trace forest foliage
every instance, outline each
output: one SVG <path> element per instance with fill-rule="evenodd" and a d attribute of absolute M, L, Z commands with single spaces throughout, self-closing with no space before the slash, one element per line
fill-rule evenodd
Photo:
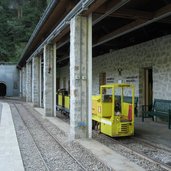
<path fill-rule="evenodd" d="M 22 54 L 23 50 L 27 43 L 35 27 L 39 20 L 49 1 L 45 0 L 0 0 L 0 61 L 7 62 L 17 62 Z"/>

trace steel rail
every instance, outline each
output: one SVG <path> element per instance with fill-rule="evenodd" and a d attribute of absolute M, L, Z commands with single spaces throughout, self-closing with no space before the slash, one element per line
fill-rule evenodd
<path fill-rule="evenodd" d="M 125 144 L 121 142 L 120 142 L 117 140 L 113 139 L 113 138 L 106 135 L 102 134 L 102 136 L 107 138 L 116 143 L 117 144 L 118 144 L 124 148 L 128 151 L 136 155 L 149 161 L 157 165 L 157 166 L 161 166 L 160 167 L 169 171 L 171 170 L 171 166 L 170 166 L 166 164 L 156 160 L 151 157 L 149 157 L 140 152 L 139 152 L 136 150 L 134 150 L 129 147 L 127 147 L 129 146 Z"/>
<path fill-rule="evenodd" d="M 135 141 L 139 141 L 145 144 L 147 144 L 147 145 L 152 147 L 155 148 L 159 149 L 166 152 L 171 153 L 171 149 L 164 146 L 158 145 L 153 145 L 155 144 L 145 139 L 137 137 L 132 137 L 130 138 L 137 140 Z"/>

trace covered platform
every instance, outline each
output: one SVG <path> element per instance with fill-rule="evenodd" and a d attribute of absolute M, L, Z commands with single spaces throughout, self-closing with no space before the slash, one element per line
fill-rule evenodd
<path fill-rule="evenodd" d="M 44 112 L 45 116 L 55 116 L 56 112 L 57 98 L 58 89 L 65 89 L 70 99 L 70 109 L 66 109 L 70 111 L 70 132 L 75 139 L 80 138 L 92 138 L 91 123 L 92 117 L 92 95 L 99 95 L 99 86 L 111 83 L 116 83 L 120 82 L 134 84 L 135 86 L 135 94 L 137 101 L 137 115 L 141 116 L 142 112 L 142 105 L 152 105 L 155 99 L 170 100 L 171 95 L 170 91 L 171 81 L 170 83 L 171 61 L 171 10 L 171 1 L 157 0 L 158 1 L 150 0 L 87 0 L 83 1 L 73 0 L 58 1 L 52 0 L 36 27 L 17 65 L 20 72 L 20 94 L 28 102 L 32 102 L 35 106 L 44 108 Z M 81 124 L 86 125 L 85 130 L 78 126 Z M 128 92 L 126 96 L 131 96 Z"/>

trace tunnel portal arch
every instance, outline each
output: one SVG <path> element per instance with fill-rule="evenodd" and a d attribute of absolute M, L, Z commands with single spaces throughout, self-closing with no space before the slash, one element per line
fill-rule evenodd
<path fill-rule="evenodd" d="M 7 87 L 5 83 L 0 81 L 0 97 L 2 97 L 6 96 L 7 91 Z"/>

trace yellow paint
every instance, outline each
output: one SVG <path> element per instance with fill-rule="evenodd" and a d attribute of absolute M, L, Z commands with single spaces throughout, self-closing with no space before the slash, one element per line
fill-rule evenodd
<path fill-rule="evenodd" d="M 62 95 L 59 94 L 58 97 L 58 104 L 59 106 L 63 106 L 62 101 Z"/>
<path fill-rule="evenodd" d="M 69 96 L 65 96 L 64 98 L 65 100 L 64 101 L 64 105 L 65 109 L 68 109 L 69 111 L 70 107 L 70 97 Z"/>
<path fill-rule="evenodd" d="M 109 85 L 104 85 L 100 87 L 100 95 L 92 97 L 92 120 L 96 121 L 100 123 L 100 129 L 101 133 L 103 133 L 112 137 L 114 137 L 129 136 L 134 135 L 134 97 L 134 86 L 130 84 L 107 84 Z M 115 89 L 116 89 L 120 88 L 122 93 L 120 94 L 121 103 L 120 105 L 122 110 L 117 113 L 115 111 Z M 124 96 L 123 98 L 124 92 L 123 94 L 125 88 L 128 88 L 132 90 L 132 104 L 128 103 L 123 102 Z M 111 94 L 106 96 L 106 100 L 104 97 L 105 96 L 103 92 L 108 92 L 106 91 L 110 91 Z M 132 118 L 132 120 L 128 119 Z M 97 109 L 101 108 L 100 109 L 100 110 Z"/>
<path fill-rule="evenodd" d="M 104 85 L 100 87 L 100 95 L 94 96 L 92 96 L 92 120 L 98 122 L 100 126 L 99 128 L 101 132 L 112 137 L 114 137 L 129 136 L 134 135 L 134 97 L 135 93 L 134 89 L 134 85 L 130 84 L 107 84 L 109 85 Z M 132 93 L 132 104 L 124 102 L 124 89 L 125 89 L 127 88 L 131 89 Z M 120 104 L 121 108 L 119 112 L 116 112 L 116 105 L 115 103 L 117 99 L 117 102 L 119 98 L 116 99 L 115 90 L 117 89 L 119 88 L 121 89 L 120 100 Z M 64 96 L 65 100 L 64 107 L 69 110 L 70 106 L 70 97 L 68 96 Z M 58 95 L 58 105 L 62 106 L 62 95 Z M 130 120 L 130 116 L 132 116 L 132 120 Z"/>

